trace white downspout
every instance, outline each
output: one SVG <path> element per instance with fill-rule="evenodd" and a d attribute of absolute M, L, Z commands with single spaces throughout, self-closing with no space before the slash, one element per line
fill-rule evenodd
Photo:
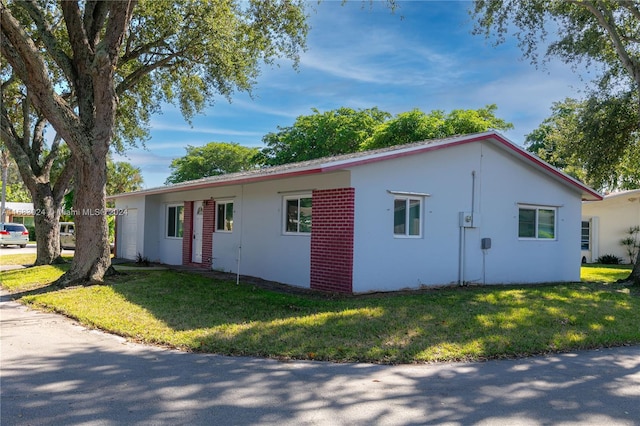
<path fill-rule="evenodd" d="M 464 277 L 465 262 L 466 240 L 466 227 L 464 221 L 460 221 L 460 227 L 459 255 L 458 278 L 458 283 L 461 287 L 465 284 Z M 475 208 L 475 181 L 476 173 L 474 169 L 471 173 L 472 179 L 471 205 L 472 227 L 473 225 L 474 216 Z"/>

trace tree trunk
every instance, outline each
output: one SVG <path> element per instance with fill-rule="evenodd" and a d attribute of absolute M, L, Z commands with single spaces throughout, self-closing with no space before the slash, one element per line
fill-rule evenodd
<path fill-rule="evenodd" d="M 86 154 L 87 158 L 76 162 L 75 176 L 74 205 L 73 212 L 76 232 L 75 236 L 76 249 L 70 270 L 58 280 L 58 284 L 64 286 L 101 282 L 111 266 L 110 251 L 108 236 L 108 228 L 105 205 L 106 163 L 106 154 L 100 154 L 93 150 Z"/>
<path fill-rule="evenodd" d="M 631 273 L 627 280 L 637 285 L 640 285 L 640 250 L 637 255 L 635 263 Z"/>
<path fill-rule="evenodd" d="M 55 201 L 49 183 L 38 183 L 32 195 L 34 203 L 35 213 L 34 217 L 37 247 L 37 255 L 35 265 L 46 265 L 61 262 L 60 236 L 59 223 L 61 211 L 61 203 Z"/>

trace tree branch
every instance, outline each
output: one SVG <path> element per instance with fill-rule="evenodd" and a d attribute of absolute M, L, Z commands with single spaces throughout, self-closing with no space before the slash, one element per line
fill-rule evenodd
<path fill-rule="evenodd" d="M 84 16 L 84 30 L 86 34 L 89 45 L 94 48 L 98 41 L 100 33 L 100 30 L 103 26 L 107 16 L 108 10 L 108 1 L 92 0 L 86 2 Z"/>
<path fill-rule="evenodd" d="M 604 7 L 604 11 L 599 9 L 593 1 L 580 1 L 572 0 L 573 3 L 586 8 L 594 16 L 609 35 L 611 41 L 620 59 L 622 64 L 636 83 L 636 87 L 640 86 L 640 69 L 636 60 L 630 56 L 626 49 L 614 24 L 615 21 L 611 10 Z"/>
<path fill-rule="evenodd" d="M 34 0 L 21 1 L 16 3 L 26 10 L 38 28 L 40 38 L 41 38 L 47 50 L 57 65 L 58 65 L 65 75 L 68 81 L 73 81 L 75 78 L 75 72 L 73 64 L 68 55 L 61 49 L 57 40 L 53 34 L 49 25 L 40 8 L 35 2 Z"/>
<path fill-rule="evenodd" d="M 45 116 L 52 125 L 70 145 L 80 149 L 82 136 L 79 130 L 79 120 L 67 103 L 55 92 L 46 67 L 40 53 L 32 40 L 13 16 L 8 8 L 4 7 L 0 16 L 2 36 L 0 40 L 0 50 L 11 66 L 14 72 L 22 82 L 29 90 L 31 98 L 37 110 Z"/>
<path fill-rule="evenodd" d="M 123 81 L 118 84 L 116 88 L 116 94 L 120 95 L 133 87 L 141 78 L 150 73 L 154 70 L 172 65 L 171 61 L 177 57 L 179 57 L 181 53 L 175 53 L 168 56 L 157 62 L 144 66 L 138 68 L 130 74 L 123 79 Z"/>
<path fill-rule="evenodd" d="M 59 206 L 66 192 L 69 187 L 74 175 L 75 165 L 75 160 L 73 156 L 68 158 L 63 168 L 54 185 L 52 191 L 55 204 Z"/>
<path fill-rule="evenodd" d="M 42 174 L 50 175 L 51 170 L 54 162 L 57 158 L 59 153 L 59 144 L 61 140 L 60 136 L 57 132 L 52 143 L 51 149 L 49 153 L 43 161 L 42 168 Z"/>

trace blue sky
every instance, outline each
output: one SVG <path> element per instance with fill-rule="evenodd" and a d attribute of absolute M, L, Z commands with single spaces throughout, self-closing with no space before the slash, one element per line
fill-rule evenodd
<path fill-rule="evenodd" d="M 122 159 L 141 168 L 146 188 L 161 186 L 170 173 L 169 165 L 173 158 L 183 156 L 187 145 L 200 146 L 212 141 L 233 142 L 252 147 L 263 147 L 262 137 L 280 126 L 290 126 L 297 116 L 311 114 L 312 107 L 324 111 L 346 106 L 354 109 L 375 107 L 396 114 L 418 108 L 426 112 L 433 110 L 476 109 L 494 103 L 498 106 L 497 116 L 513 123 L 515 128 L 504 134 L 521 145 L 527 135 L 549 116 L 552 103 L 569 96 L 578 97 L 586 82 L 568 66 L 556 60 L 537 68 L 524 58 L 514 39 L 496 47 L 482 36 L 472 36 L 473 23 L 467 11 L 473 4 L 469 1 L 431 1 L 401 2 L 398 10 L 393 14 L 382 3 L 325 1 L 319 4 L 310 1 L 308 48 L 302 55 L 297 72 L 285 60 L 277 67 L 265 67 L 251 95 L 236 93 L 229 104 L 222 96 L 202 115 L 195 118 L 191 127 L 176 108 L 168 106 L 151 120 L 151 136 L 146 149 L 130 149 Z"/>

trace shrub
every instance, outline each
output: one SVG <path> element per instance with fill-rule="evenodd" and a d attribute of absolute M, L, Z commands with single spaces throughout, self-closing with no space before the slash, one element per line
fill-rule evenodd
<path fill-rule="evenodd" d="M 601 256 L 596 259 L 596 263 L 605 264 L 620 264 L 622 261 L 622 259 L 612 254 L 606 254 Z"/>
<path fill-rule="evenodd" d="M 146 256 L 142 256 L 141 253 L 138 253 L 136 257 L 136 264 L 143 266 L 150 266 L 150 261 Z"/>
<path fill-rule="evenodd" d="M 29 233 L 29 240 L 32 241 L 36 241 L 36 235 L 35 226 L 29 226 L 25 225 Z"/>

